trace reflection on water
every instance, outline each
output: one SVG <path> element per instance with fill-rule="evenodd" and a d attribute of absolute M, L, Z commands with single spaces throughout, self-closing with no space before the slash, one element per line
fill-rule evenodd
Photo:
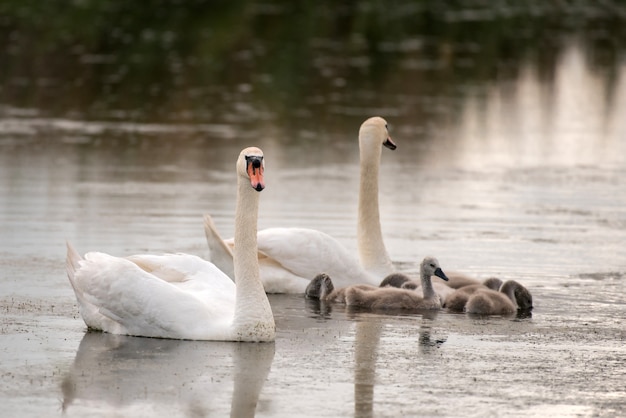
<path fill-rule="evenodd" d="M 510 82 L 531 71 L 543 85 L 561 95 L 557 72 L 572 38 L 580 39 L 579 47 L 587 57 L 589 70 L 602 81 L 609 101 L 623 77 L 621 61 L 626 35 L 620 16 L 624 6 L 617 2 L 582 4 L 535 2 L 516 4 L 502 0 L 490 2 L 470 1 L 457 6 L 441 2 L 398 1 L 391 7 L 366 1 L 316 6 L 273 0 L 262 2 L 239 0 L 218 5 L 205 1 L 175 3 L 159 0 L 138 4 L 106 1 L 65 4 L 61 13 L 56 1 L 45 2 L 12 0 L 3 2 L 0 38 L 6 46 L 0 53 L 0 62 L 6 63 L 0 74 L 0 103 L 42 116 L 94 120 L 231 124 L 273 131 L 265 125 L 279 119 L 288 140 L 308 141 L 320 135 L 319 121 L 342 125 L 342 119 L 351 119 L 350 127 L 370 114 L 383 114 L 406 126 L 411 120 L 422 122 L 411 131 L 422 139 L 439 131 L 438 126 L 458 120 L 460 98 L 481 96 L 493 81 Z"/>
<path fill-rule="evenodd" d="M 378 356 L 378 350 L 382 329 L 384 327 L 383 323 L 376 319 L 372 320 L 365 320 L 357 321 L 355 330 L 354 377 L 354 417 L 374 417 L 374 389 L 376 385 L 376 364 Z"/>
<path fill-rule="evenodd" d="M 116 415 L 123 412 L 142 416 L 176 414 L 182 411 L 188 416 L 225 416 L 230 404 L 230 417 L 253 417 L 255 413 L 263 385 L 270 371 L 275 349 L 274 343 L 248 344 L 184 341 L 119 336 L 105 333 L 87 332 L 80 343 L 73 366 L 62 382 L 63 410 L 81 416 L 108 411 Z"/>
<path fill-rule="evenodd" d="M 377 416 L 375 409 L 375 391 L 382 384 L 377 373 L 377 364 L 383 363 L 383 369 L 388 358 L 397 356 L 410 363 L 419 356 L 431 356 L 446 342 L 448 336 L 441 336 L 437 331 L 433 331 L 433 324 L 438 315 L 438 311 L 422 310 L 417 313 L 382 310 L 374 313 L 370 311 L 348 307 L 342 304 L 332 304 L 304 298 L 304 305 L 309 316 L 317 321 L 334 322 L 334 327 L 339 328 L 351 323 L 354 325 L 351 332 L 354 352 L 349 368 L 354 370 L 353 384 L 354 388 L 354 417 L 370 417 Z M 398 346 L 394 342 L 396 330 L 406 324 L 411 330 L 411 335 L 404 336 L 402 345 Z M 406 347 L 417 348 L 416 352 Z M 324 352 L 323 357 L 327 358 L 328 354 Z M 417 400 L 420 394 L 415 393 Z"/>
<path fill-rule="evenodd" d="M 465 167 L 519 167 L 532 165 L 561 166 L 587 165 L 600 163 L 609 167 L 622 167 L 626 161 L 626 120 L 622 117 L 626 104 L 626 66 L 620 69 L 613 84 L 608 84 L 605 77 L 592 71 L 590 62 L 579 42 L 573 41 L 565 45 L 554 71 L 554 78 L 548 82 L 543 81 L 529 62 L 524 63 L 517 79 L 499 82 L 487 88 L 483 95 L 471 96 L 464 104 L 459 122 L 449 133 L 455 143 L 449 145 L 451 152 L 451 163 Z"/>

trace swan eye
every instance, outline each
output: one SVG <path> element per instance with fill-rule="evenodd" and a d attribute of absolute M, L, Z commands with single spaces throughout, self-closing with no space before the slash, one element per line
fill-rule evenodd
<path fill-rule="evenodd" d="M 435 268 L 436 268 L 435 264 L 431 263 L 430 262 L 430 267 L 434 269 Z"/>

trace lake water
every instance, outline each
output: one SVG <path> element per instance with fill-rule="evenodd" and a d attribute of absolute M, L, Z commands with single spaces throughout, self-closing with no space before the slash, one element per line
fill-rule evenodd
<path fill-rule="evenodd" d="M 0 54 L 0 295 L 1 416 L 325 416 L 617 416 L 626 408 L 626 251 L 626 73 L 622 6 L 610 4 L 566 9 L 536 3 L 528 11 L 498 2 L 489 9 L 471 1 L 464 9 L 400 1 L 392 11 L 364 2 L 333 8 L 239 2 L 217 9 L 198 1 L 184 6 L 158 2 L 150 9 L 106 2 L 77 4 L 47 20 L 51 11 L 32 2 L 1 6 L 0 33 L 7 46 Z M 380 183 L 381 221 L 387 249 L 399 270 L 416 271 L 424 255 L 436 255 L 444 270 L 520 281 L 533 293 L 535 307 L 530 317 L 474 317 L 442 311 L 429 314 L 382 315 L 311 302 L 296 294 L 270 296 L 279 336 L 273 345 L 155 340 L 86 332 L 65 272 L 65 241 L 71 241 L 80 252 L 97 250 L 119 255 L 146 252 L 184 252 L 207 256 L 201 215 L 210 213 L 224 236 L 232 236 L 235 192 L 233 164 L 241 148 L 254 144 L 265 151 L 267 188 L 261 195 L 259 227 L 292 226 L 316 228 L 331 234 L 356 253 L 356 208 L 358 185 L 358 126 L 373 114 L 385 117 L 398 150 L 383 150 Z"/>

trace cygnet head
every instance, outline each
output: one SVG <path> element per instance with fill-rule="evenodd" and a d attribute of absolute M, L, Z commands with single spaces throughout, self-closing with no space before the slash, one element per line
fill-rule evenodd
<path fill-rule="evenodd" d="M 321 273 L 316 276 L 308 285 L 305 290 L 305 297 L 312 299 L 317 299 L 322 300 L 329 294 L 334 290 L 334 286 L 330 277 L 326 273 Z"/>
<path fill-rule="evenodd" d="M 517 282 L 513 280 L 509 280 L 504 283 L 500 289 L 501 292 L 507 294 L 517 305 L 517 310 L 530 310 L 533 308 L 532 295 L 524 286 Z"/>
<path fill-rule="evenodd" d="M 412 281 L 406 274 L 400 273 L 391 273 L 384 278 L 380 283 L 379 287 L 390 287 L 401 288 L 406 283 Z"/>
<path fill-rule="evenodd" d="M 396 145 L 389 136 L 387 121 L 379 116 L 368 118 L 361 126 L 359 132 L 359 137 L 360 147 L 363 149 L 368 149 L 372 148 L 376 149 L 380 149 L 380 144 L 392 150 L 396 150 Z"/>
<path fill-rule="evenodd" d="M 426 276 L 429 277 L 434 275 L 448 282 L 448 278 L 442 270 L 437 259 L 429 256 L 424 259 L 421 264 L 421 270 L 422 276 Z"/>

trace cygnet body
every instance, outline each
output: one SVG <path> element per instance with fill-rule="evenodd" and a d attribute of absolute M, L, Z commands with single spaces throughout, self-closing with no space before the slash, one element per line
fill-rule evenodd
<path fill-rule="evenodd" d="M 386 276 L 380 283 L 379 287 L 388 287 L 401 288 L 407 283 L 412 282 L 411 278 L 407 275 L 403 273 L 395 272 Z"/>
<path fill-rule="evenodd" d="M 420 281 L 412 279 L 407 274 L 397 272 L 390 274 L 384 278 L 379 287 L 390 287 L 416 291 L 418 295 L 422 293 L 422 290 Z M 442 303 L 446 300 L 447 296 L 454 292 L 455 289 L 448 287 L 445 283 L 436 282 L 431 284 L 435 292 L 439 297 Z"/>
<path fill-rule="evenodd" d="M 447 274 L 449 281 L 445 283 L 449 287 L 454 289 L 458 289 L 465 286 L 477 284 L 482 284 L 479 280 L 472 278 L 464 274 L 456 272 L 451 272 Z"/>
<path fill-rule="evenodd" d="M 481 290 L 476 292 L 469 297 L 465 306 L 465 311 L 468 313 L 484 315 L 502 315 L 514 313 L 518 310 L 528 310 L 532 309 L 532 297 L 529 291 L 523 286 L 517 282 L 512 280 L 504 283 L 501 287 L 499 292 L 488 289 Z"/>
<path fill-rule="evenodd" d="M 477 291 L 487 289 L 489 289 L 497 291 L 502 283 L 501 279 L 493 278 L 489 278 L 481 284 L 466 285 L 454 291 L 446 297 L 444 307 L 454 312 L 462 312 L 465 310 L 465 306 L 470 296 Z"/>
<path fill-rule="evenodd" d="M 465 311 L 470 314 L 491 315 L 501 315 L 510 314 L 516 311 L 516 307 L 506 294 L 485 288 L 486 289 L 475 292 L 469 297 L 465 306 Z"/>
<path fill-rule="evenodd" d="M 441 268 L 437 259 L 433 257 L 425 257 L 420 266 L 421 285 L 422 295 L 410 288 L 405 288 L 408 284 L 415 283 L 407 276 L 401 273 L 394 273 L 387 276 L 381 283 L 382 288 L 368 285 L 356 285 L 335 289 L 330 277 L 324 273 L 319 274 L 310 282 L 305 291 L 305 296 L 308 298 L 340 303 L 345 303 L 346 305 L 370 309 L 391 309 L 395 310 L 414 309 L 438 309 L 442 307 L 441 299 L 433 287 L 430 276 L 437 276 L 444 280 L 448 280 Z M 392 286 L 403 286 L 400 288 Z"/>
<path fill-rule="evenodd" d="M 316 276 L 308 285 L 304 295 L 309 298 L 341 303 L 351 306 L 373 309 L 441 309 L 441 300 L 433 288 L 431 281 L 431 276 L 436 275 L 444 280 L 448 280 L 435 257 L 426 257 L 422 262 L 420 267 L 422 295 L 414 290 L 402 288 L 388 287 L 394 285 L 405 285 L 409 283 L 415 283 L 407 276 L 400 273 L 395 273 L 388 276 L 381 282 L 381 288 L 367 285 L 356 285 L 335 289 L 329 276 L 323 273 Z"/>

